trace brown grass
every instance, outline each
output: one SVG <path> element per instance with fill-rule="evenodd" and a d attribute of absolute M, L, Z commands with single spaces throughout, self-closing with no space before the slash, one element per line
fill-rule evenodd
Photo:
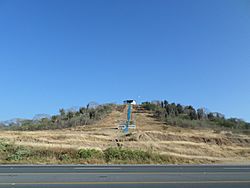
<path fill-rule="evenodd" d="M 175 160 L 175 163 L 250 163 L 250 137 L 246 135 L 234 134 L 227 132 L 216 132 L 212 130 L 199 130 L 168 126 L 154 119 L 149 112 L 139 113 L 134 113 L 134 118 L 136 122 L 137 128 L 136 130 L 131 130 L 131 134 L 125 136 L 120 130 L 116 129 L 118 125 L 123 123 L 126 118 L 125 110 L 123 111 L 114 111 L 103 120 L 93 125 L 87 126 L 81 126 L 74 128 L 61 130 L 31 131 L 2 131 L 0 134 L 0 138 L 7 140 L 7 142 L 16 145 L 27 146 L 35 149 L 39 148 L 52 150 L 65 149 L 93 148 L 99 150 L 103 150 L 110 147 L 116 147 L 119 145 L 125 148 L 136 149 L 157 153 L 163 156 L 168 156 Z M 98 163 L 93 158 L 89 163 Z"/>

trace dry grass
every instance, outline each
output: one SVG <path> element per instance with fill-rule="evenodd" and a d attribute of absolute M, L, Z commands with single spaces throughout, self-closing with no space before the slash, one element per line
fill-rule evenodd
<path fill-rule="evenodd" d="M 94 125 L 77 127 L 63 130 L 29 131 L 3 131 L 0 133 L 0 137 L 15 145 L 28 146 L 33 148 L 52 149 L 69 149 L 92 148 L 99 150 L 103 150 L 110 147 L 117 147 L 118 144 L 125 148 L 136 149 L 157 153 L 163 156 L 169 156 L 175 159 L 175 163 L 246 163 L 250 163 L 250 137 L 246 135 L 234 134 L 226 132 L 221 132 L 217 133 L 212 130 L 198 130 L 182 128 L 178 127 L 168 126 L 152 118 L 150 113 L 136 113 L 134 116 L 137 125 L 137 129 L 130 132 L 132 133 L 126 136 L 119 130 L 115 128 L 126 119 L 126 112 L 113 111 L 109 116 Z M 92 159 L 89 163 L 96 163 Z"/>

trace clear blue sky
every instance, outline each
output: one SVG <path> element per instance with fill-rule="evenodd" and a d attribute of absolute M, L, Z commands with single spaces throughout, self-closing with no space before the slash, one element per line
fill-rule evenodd
<path fill-rule="evenodd" d="M 126 99 L 131 98 L 142 101 L 158 99 L 166 99 L 172 102 L 178 102 L 185 105 L 191 104 L 197 107 L 206 107 L 210 110 L 224 113 L 228 117 L 238 117 L 250 121 L 250 0 L 149 0 L 88 0 L 82 1 L 70 0 L 66 1 L 60 0 L 0 0 L 0 121 L 16 117 L 31 118 L 36 114 L 42 113 L 53 114 L 57 113 L 59 108 L 69 108 L 73 106 L 82 106 L 91 101 L 96 101 L 100 103 L 111 102 L 119 103 Z"/>

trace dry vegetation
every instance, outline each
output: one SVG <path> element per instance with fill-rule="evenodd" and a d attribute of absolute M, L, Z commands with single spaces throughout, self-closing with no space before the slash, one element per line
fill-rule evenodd
<path fill-rule="evenodd" d="M 84 126 L 80 126 L 72 128 L 57 130 L 29 131 L 1 131 L 0 138 L 3 141 L 16 147 L 22 147 L 37 151 L 39 155 L 30 159 L 25 157 L 15 160 L 9 160 L 9 162 L 15 161 L 25 163 L 117 163 L 207 163 L 250 163 L 250 135 L 234 134 L 230 132 L 218 132 L 211 130 L 198 130 L 178 127 L 168 126 L 161 122 L 154 119 L 148 111 L 143 111 L 134 113 L 134 118 L 138 129 L 132 130 L 129 134 L 125 135 L 116 127 L 126 119 L 126 109 L 120 110 L 115 110 L 105 118 L 93 125 Z M 128 148 L 137 151 L 144 151 L 148 154 L 153 154 L 146 160 L 119 160 L 105 160 L 103 157 L 99 157 L 104 150 L 110 148 Z M 85 158 L 80 157 L 78 160 L 73 160 L 75 155 L 79 155 L 79 149 L 95 149 L 94 156 Z M 0 157 L 0 163 L 7 163 L 6 158 Z M 46 152 L 50 157 L 46 159 L 41 157 Z M 67 159 L 72 158 L 72 160 Z"/>

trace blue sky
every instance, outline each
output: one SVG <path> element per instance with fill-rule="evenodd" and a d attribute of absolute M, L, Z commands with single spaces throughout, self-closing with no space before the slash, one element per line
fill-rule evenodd
<path fill-rule="evenodd" d="M 228 117 L 238 117 L 250 121 L 250 1 L 246 0 L 135 0 L 88 0 L 82 1 L 44 0 L 36 1 L 0 0 L 0 120 L 10 119 L 15 117 L 30 118 L 39 113 L 53 114 L 57 113 L 59 108 L 69 108 L 73 106 L 82 106 L 91 101 L 96 101 L 100 103 L 111 102 L 119 103 L 126 99 L 131 98 L 141 101 L 163 99 L 184 104 L 191 104 L 197 107 L 205 107 L 212 111 L 222 112 Z"/>

